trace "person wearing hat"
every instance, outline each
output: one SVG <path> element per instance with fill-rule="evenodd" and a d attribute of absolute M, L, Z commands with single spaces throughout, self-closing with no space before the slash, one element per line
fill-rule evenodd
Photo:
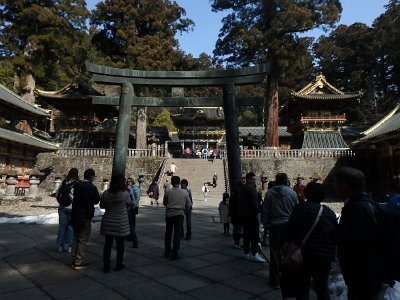
<path fill-rule="evenodd" d="M 322 180 L 322 176 L 316 172 L 315 171 L 311 177 L 310 175 L 310 179 L 312 179 L 312 182 L 319 182 L 317 181 Z"/>
<path fill-rule="evenodd" d="M 303 183 L 304 177 L 302 177 L 299 173 L 298 176 L 295 178 L 296 182 L 297 183 L 293 186 L 293 190 L 297 195 L 298 199 L 300 203 L 305 201 L 304 191 L 305 187 L 305 186 Z"/>

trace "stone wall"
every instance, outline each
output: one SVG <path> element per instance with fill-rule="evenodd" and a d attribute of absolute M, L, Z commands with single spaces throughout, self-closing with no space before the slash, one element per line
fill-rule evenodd
<path fill-rule="evenodd" d="M 322 177 L 323 181 L 326 185 L 329 194 L 333 194 L 333 173 L 338 169 L 345 166 L 350 166 L 359 168 L 359 163 L 357 159 L 353 158 L 286 158 L 256 159 L 242 159 L 242 168 L 243 176 L 249 172 L 254 172 L 257 177 L 257 185 L 261 186 L 260 179 L 260 175 L 268 177 L 268 180 L 274 180 L 277 173 L 287 173 L 292 184 L 294 184 L 296 176 L 300 174 L 307 179 L 304 180 L 305 184 L 310 181 L 309 177 L 315 172 L 319 173 Z"/>
<path fill-rule="evenodd" d="M 93 168 L 97 174 L 94 183 L 101 191 L 103 179 L 110 179 L 111 177 L 112 165 L 113 157 L 73 156 L 58 156 L 48 153 L 42 153 L 37 156 L 35 168 L 40 170 L 45 173 L 42 177 L 39 187 L 49 193 L 54 189 L 56 177 L 64 177 L 72 167 L 78 168 L 80 177 L 83 178 L 84 171 L 89 168 Z M 127 162 L 126 175 L 129 177 L 138 178 L 139 172 L 143 171 L 145 180 L 142 186 L 142 191 L 147 189 L 152 180 L 155 176 L 161 165 L 163 158 L 159 157 L 127 157 Z"/>

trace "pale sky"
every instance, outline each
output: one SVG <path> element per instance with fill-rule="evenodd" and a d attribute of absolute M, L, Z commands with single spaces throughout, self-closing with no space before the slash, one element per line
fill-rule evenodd
<path fill-rule="evenodd" d="M 186 16 L 195 22 L 195 26 L 193 31 L 177 36 L 180 44 L 180 48 L 187 53 L 191 53 L 194 57 L 198 57 L 200 53 L 204 52 L 211 55 L 215 45 L 221 25 L 221 20 L 224 14 L 220 13 L 213 13 L 208 0 L 176 0 L 177 3 L 186 10 Z M 343 24 L 350 25 L 356 22 L 361 22 L 370 26 L 374 20 L 385 11 L 384 6 L 388 4 L 389 0 L 341 0 L 343 11 L 339 24 Z M 87 0 L 89 10 L 93 9 L 96 3 L 101 2 L 98 0 Z M 317 32 L 312 35 L 318 35 Z"/>

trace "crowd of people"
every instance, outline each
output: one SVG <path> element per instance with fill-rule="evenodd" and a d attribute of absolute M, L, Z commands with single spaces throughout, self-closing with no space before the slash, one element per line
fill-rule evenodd
<path fill-rule="evenodd" d="M 357 169 L 347 167 L 335 172 L 335 188 L 337 196 L 345 201 L 339 222 L 335 213 L 328 206 L 320 204 L 325 200 L 325 187 L 315 175 L 307 185 L 303 184 L 304 177 L 299 175 L 292 189 L 287 173 L 276 173 L 275 181 L 269 184 L 264 197 L 256 188 L 256 175 L 251 172 L 246 175 L 245 183 L 239 182 L 232 187 L 231 194 L 224 193 L 218 208 L 224 236 L 230 236 L 230 224 L 233 225 L 232 235 L 235 248 L 243 250 L 243 258 L 252 262 L 265 263 L 269 259 L 269 286 L 281 290 L 283 298 L 309 299 L 309 294 L 312 282 L 318 299 L 329 299 L 328 280 L 332 262 L 337 258 L 348 290 L 348 299 L 376 299 L 385 280 L 382 276 L 384 272 L 379 254 L 379 233 L 376 220 L 377 214 L 372 198 L 366 191 L 365 175 Z M 91 221 L 94 215 L 94 206 L 99 203 L 105 211 L 101 222 L 100 231 L 105 237 L 103 252 L 103 272 L 108 273 L 111 267 L 111 252 L 114 238 L 116 242 L 116 271 L 124 269 L 123 259 L 126 240 L 132 241 L 132 248 L 138 248 L 138 239 L 135 231 L 140 198 L 139 186 L 134 179 L 121 176 L 112 177 L 109 188 L 100 195 L 94 183 L 95 173 L 93 169 L 87 169 L 80 181 L 77 168 L 71 168 L 62 185 L 71 187 L 69 196 L 73 198 L 72 205 L 59 207 L 59 229 L 57 239 L 58 250 L 72 253 L 72 269 L 80 269 L 89 265 L 84 261 L 86 248 L 91 232 Z M 165 243 L 164 256 L 172 260 L 179 259 L 180 239 L 190 240 L 192 236 L 191 219 L 193 200 L 188 180 L 172 174 L 170 185 L 164 189 L 163 204 L 166 208 L 165 221 Z M 282 251 L 289 243 L 301 248 L 302 262 L 298 268 L 290 269 L 282 263 Z M 159 193 L 157 183 L 153 181 L 146 193 L 158 204 Z M 396 189 L 389 197 L 388 206 L 398 210 L 400 199 L 399 194 Z M 269 258 L 263 253 L 261 245 L 269 244 L 270 253 Z M 260 235 L 260 224 L 264 229 L 264 236 Z M 183 225 L 186 217 L 186 237 Z"/>

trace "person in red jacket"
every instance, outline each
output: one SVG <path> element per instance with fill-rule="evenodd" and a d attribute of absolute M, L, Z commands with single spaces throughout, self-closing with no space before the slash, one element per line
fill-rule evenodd
<path fill-rule="evenodd" d="M 305 200 L 304 192 L 305 186 L 303 183 L 304 177 L 302 177 L 299 173 L 296 179 L 295 177 L 296 183 L 293 187 L 293 190 L 297 195 L 299 202 L 304 202 Z"/>

